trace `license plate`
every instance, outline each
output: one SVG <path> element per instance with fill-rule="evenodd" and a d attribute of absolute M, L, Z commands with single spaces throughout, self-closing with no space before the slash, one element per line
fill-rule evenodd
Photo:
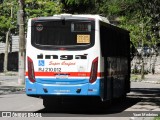
<path fill-rule="evenodd" d="M 56 74 L 56 79 L 67 79 L 68 77 L 68 75 L 66 74 L 58 74 L 57 76 Z"/>

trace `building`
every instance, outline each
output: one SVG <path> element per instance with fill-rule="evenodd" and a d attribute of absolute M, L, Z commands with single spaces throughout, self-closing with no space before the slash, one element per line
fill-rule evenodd
<path fill-rule="evenodd" d="M 7 70 L 10 71 L 18 71 L 18 58 L 19 44 L 19 36 L 13 36 L 11 37 L 12 43 L 10 47 L 9 45 L 8 52 L 8 65 Z M 4 58 L 5 48 L 5 43 L 0 43 L 0 70 L 2 73 L 3 69 Z"/>

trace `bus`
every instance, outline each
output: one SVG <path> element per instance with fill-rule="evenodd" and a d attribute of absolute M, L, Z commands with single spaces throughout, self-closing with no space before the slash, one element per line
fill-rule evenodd
<path fill-rule="evenodd" d="M 71 97 L 78 98 L 82 97 L 97 98 L 102 102 L 108 101 L 117 98 L 125 97 L 130 91 L 130 38 L 129 31 L 118 27 L 110 23 L 108 19 L 99 15 L 93 15 L 83 14 L 79 15 L 69 14 L 59 14 L 48 17 L 44 17 L 30 18 L 28 21 L 27 31 L 26 54 L 26 71 L 25 82 L 26 92 L 27 96 L 34 97 L 39 97 L 43 99 L 43 105 L 47 107 L 58 98 L 65 97 Z"/>

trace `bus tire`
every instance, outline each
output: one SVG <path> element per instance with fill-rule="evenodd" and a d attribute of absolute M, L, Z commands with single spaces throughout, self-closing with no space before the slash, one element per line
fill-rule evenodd
<path fill-rule="evenodd" d="M 50 98 L 46 97 L 48 98 L 43 98 L 43 104 L 46 109 L 51 110 L 52 109 L 53 111 L 53 108 L 57 108 L 59 104 L 59 103 L 57 99 L 58 98 Z"/>

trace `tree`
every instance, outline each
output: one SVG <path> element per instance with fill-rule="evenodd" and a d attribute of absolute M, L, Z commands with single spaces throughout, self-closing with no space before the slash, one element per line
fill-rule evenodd
<path fill-rule="evenodd" d="M 101 1 L 99 0 L 61 0 L 61 1 L 63 5 L 63 12 L 72 13 L 72 14 L 75 13 L 79 13 L 77 14 L 83 13 L 87 13 L 87 14 L 91 13 L 95 13 L 97 12 L 96 9 L 97 7 L 98 9 L 99 5 L 98 1 Z"/>
<path fill-rule="evenodd" d="M 28 20 L 28 18 L 32 18 L 42 16 L 51 16 L 54 14 L 63 13 L 61 12 L 84 14 L 82 13 L 99 14 L 108 17 L 110 21 L 114 23 L 116 21 L 118 26 L 126 29 L 130 31 L 131 39 L 133 43 L 137 46 L 140 44 L 143 38 L 144 44 L 150 45 L 150 46 L 156 43 L 160 43 L 159 31 L 160 27 L 160 23 L 159 21 L 160 17 L 159 13 L 160 7 L 160 1 L 158 0 L 151 0 L 153 1 L 147 0 L 26 0 L 25 3 L 25 12 L 26 20 Z M 17 16 L 18 4 L 16 0 L 6 0 L 1 3 L 0 4 L 0 41 L 5 41 L 5 37 L 7 32 L 10 27 L 11 29 L 11 33 L 13 34 L 17 34 Z M 142 28 L 141 24 L 144 24 L 143 25 L 144 30 L 142 34 Z M 12 12 L 12 18 L 10 17 Z"/>
<path fill-rule="evenodd" d="M 20 48 L 19 51 L 20 55 L 19 53 L 19 79 L 23 84 L 24 72 L 24 57 L 25 51 L 24 44 L 25 40 L 24 35 L 25 34 L 24 27 L 26 25 L 28 18 L 30 18 L 42 16 L 51 16 L 54 14 L 61 12 L 61 5 L 59 1 L 60 0 L 27 0 L 25 1 L 26 4 L 22 4 L 22 2 L 24 3 L 24 1 L 21 0 L 21 1 L 17 2 L 17 0 L 6 0 L 0 3 L 0 42 L 6 42 L 5 56 L 4 59 L 4 72 L 8 71 L 7 70 L 8 51 L 8 42 L 10 34 L 16 34 L 16 36 L 18 32 L 16 31 L 19 31 L 19 37 L 20 38 L 19 43 Z M 25 14 L 21 14 L 21 12 L 17 15 L 17 12 L 19 7 L 20 7 L 20 11 L 23 11 L 25 10 Z M 23 17 L 27 18 L 24 26 L 22 18 L 25 18 Z M 18 29 L 17 21 L 19 21 L 19 30 Z M 19 16 L 18 18 L 16 17 Z M 21 4 L 18 4 L 19 3 Z M 24 8 L 25 6 L 25 9 Z"/>
<path fill-rule="evenodd" d="M 130 32 L 132 42 L 137 46 L 138 46 L 140 42 L 141 44 L 143 39 L 144 44 L 151 45 L 155 44 L 155 40 L 158 41 L 159 41 L 159 37 L 155 39 L 154 34 L 155 34 L 152 29 L 153 29 L 153 25 L 155 29 L 153 30 L 157 31 L 157 26 L 156 26 L 158 23 L 160 6 L 160 1 L 158 0 L 152 0 L 154 1 L 146 0 L 103 0 L 102 4 L 101 2 L 100 10 L 99 12 L 108 17 L 111 21 L 118 20 L 119 24 L 118 25 L 123 28 L 128 29 L 131 33 Z M 143 25 L 143 33 L 142 30 L 142 23 Z"/>
<path fill-rule="evenodd" d="M 160 42 L 159 38 L 156 36 L 159 36 L 159 19 L 160 1 L 158 0 L 152 0 L 154 1 L 146 0 L 61 0 L 64 6 L 63 5 L 64 12 L 75 13 L 90 13 L 99 14 L 108 17 L 109 20 L 113 23 L 119 23 L 115 25 L 117 25 L 130 31 L 131 39 L 133 43 L 137 46 L 141 43 L 142 43 L 142 39 L 145 45 L 152 45 L 159 41 Z M 143 33 L 142 30 L 142 23 L 143 25 Z"/>
<path fill-rule="evenodd" d="M 17 32 L 17 16 L 18 4 L 16 0 L 4 0 L 6 1 L 2 1 L 4 2 L 0 4 L 0 42 L 5 42 L 6 36 L 7 31 L 10 29 L 12 34 L 16 34 Z"/>
<path fill-rule="evenodd" d="M 5 42 L 5 40 L 6 34 L 9 28 L 11 29 L 11 34 L 13 34 L 17 35 L 18 33 L 17 18 L 18 4 L 17 0 L 5 0 L 1 3 L 0 4 L 0 42 Z M 27 23 L 28 18 L 32 18 L 42 16 L 52 16 L 52 15 L 60 13 L 62 9 L 62 5 L 60 1 L 58 0 L 25 0 L 25 15 L 26 19 L 25 23 Z"/>
<path fill-rule="evenodd" d="M 52 15 L 57 14 L 61 12 L 62 6 L 62 5 L 59 0 L 26 0 L 25 3 L 26 3 L 25 6 L 25 10 L 26 14 L 25 15 L 28 19 L 29 17 L 31 18 L 43 16 L 54 16 Z"/>

